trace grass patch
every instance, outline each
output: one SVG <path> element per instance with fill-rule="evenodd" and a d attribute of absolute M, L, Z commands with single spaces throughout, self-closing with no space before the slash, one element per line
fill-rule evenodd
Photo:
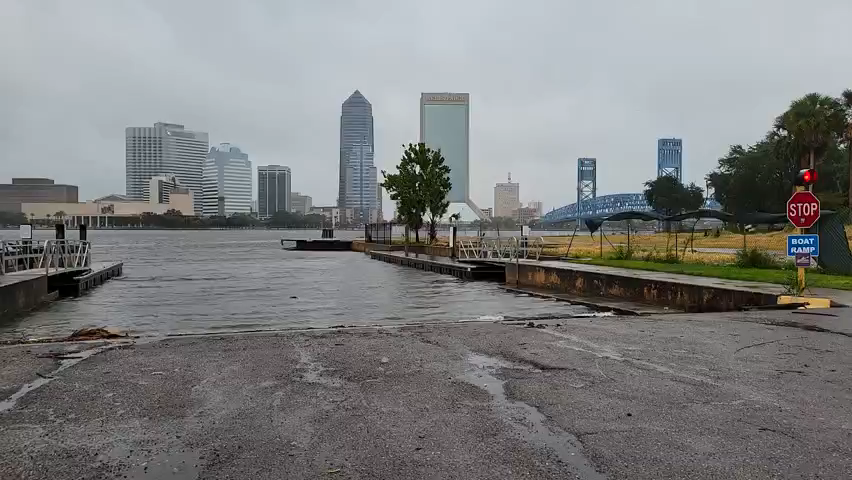
<path fill-rule="evenodd" d="M 650 262 L 638 260 L 594 259 L 576 261 L 580 263 L 671 273 L 720 278 L 734 280 L 762 282 L 785 285 L 790 283 L 791 270 L 752 268 L 745 268 L 723 265 L 689 264 L 685 263 L 673 264 Z M 813 288 L 829 288 L 847 290 L 852 290 L 852 276 L 832 275 L 808 271 L 807 276 L 807 286 Z"/>

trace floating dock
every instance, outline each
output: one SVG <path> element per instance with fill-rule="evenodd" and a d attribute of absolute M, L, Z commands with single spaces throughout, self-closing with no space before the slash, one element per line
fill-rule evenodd
<path fill-rule="evenodd" d="M 94 263 L 87 271 L 77 272 L 71 272 L 70 274 L 58 275 L 49 278 L 49 287 L 50 291 L 57 291 L 62 296 L 80 296 L 111 279 L 120 276 L 123 272 L 123 262 L 107 262 L 105 263 Z"/>
<path fill-rule="evenodd" d="M 321 239 L 281 239 L 281 246 L 286 249 L 293 250 L 316 251 L 351 251 L 352 247 L 352 240 L 345 240 L 329 238 Z M 295 245 L 288 248 L 287 243 Z"/>
<path fill-rule="evenodd" d="M 123 271 L 123 262 L 91 262 L 91 243 L 85 240 L 70 240 L 59 238 L 43 242 L 34 242 L 29 240 L 0 242 L 0 318 L 17 315 L 34 309 L 45 303 L 62 296 L 79 296 L 112 278 L 119 276 Z M 64 228 L 58 224 L 56 232 L 64 234 Z M 81 227 L 81 236 L 85 237 L 85 229 Z"/>

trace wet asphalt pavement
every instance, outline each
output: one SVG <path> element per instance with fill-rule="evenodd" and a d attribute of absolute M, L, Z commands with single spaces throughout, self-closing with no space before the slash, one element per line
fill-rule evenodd
<path fill-rule="evenodd" d="M 487 479 L 542 478 L 679 479 L 852 478 L 852 333 L 846 311 L 839 317 L 815 317 L 784 312 L 561 320 L 541 329 L 493 323 L 470 323 L 392 328 L 173 338 L 103 348 L 99 343 L 0 347 L 0 450 L 0 479 L 170 478 L 175 479 Z M 20 395 L 21 386 L 35 380 L 39 387 Z M 105 349 L 85 359 L 75 351 Z M 797 328 L 818 323 L 826 331 Z M 48 353 L 67 350 L 61 358 L 49 358 Z"/>

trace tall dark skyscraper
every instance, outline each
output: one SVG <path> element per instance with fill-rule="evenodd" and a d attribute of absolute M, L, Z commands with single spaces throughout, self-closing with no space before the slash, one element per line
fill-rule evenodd
<path fill-rule="evenodd" d="M 356 89 L 342 104 L 340 127 L 339 186 L 337 203 L 339 208 L 346 207 L 347 187 L 347 167 L 356 149 L 364 148 L 364 144 L 369 145 L 370 154 L 373 154 L 374 142 L 372 104 Z"/>

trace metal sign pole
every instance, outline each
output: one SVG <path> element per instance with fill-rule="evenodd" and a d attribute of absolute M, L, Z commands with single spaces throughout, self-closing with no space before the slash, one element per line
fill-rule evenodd
<path fill-rule="evenodd" d="M 797 276 L 799 295 L 803 292 L 805 288 L 805 268 L 797 265 Z M 803 234 L 805 229 L 797 227 L 795 232 L 798 234 Z M 796 190 L 797 192 L 806 190 L 804 186 L 796 186 Z"/>

